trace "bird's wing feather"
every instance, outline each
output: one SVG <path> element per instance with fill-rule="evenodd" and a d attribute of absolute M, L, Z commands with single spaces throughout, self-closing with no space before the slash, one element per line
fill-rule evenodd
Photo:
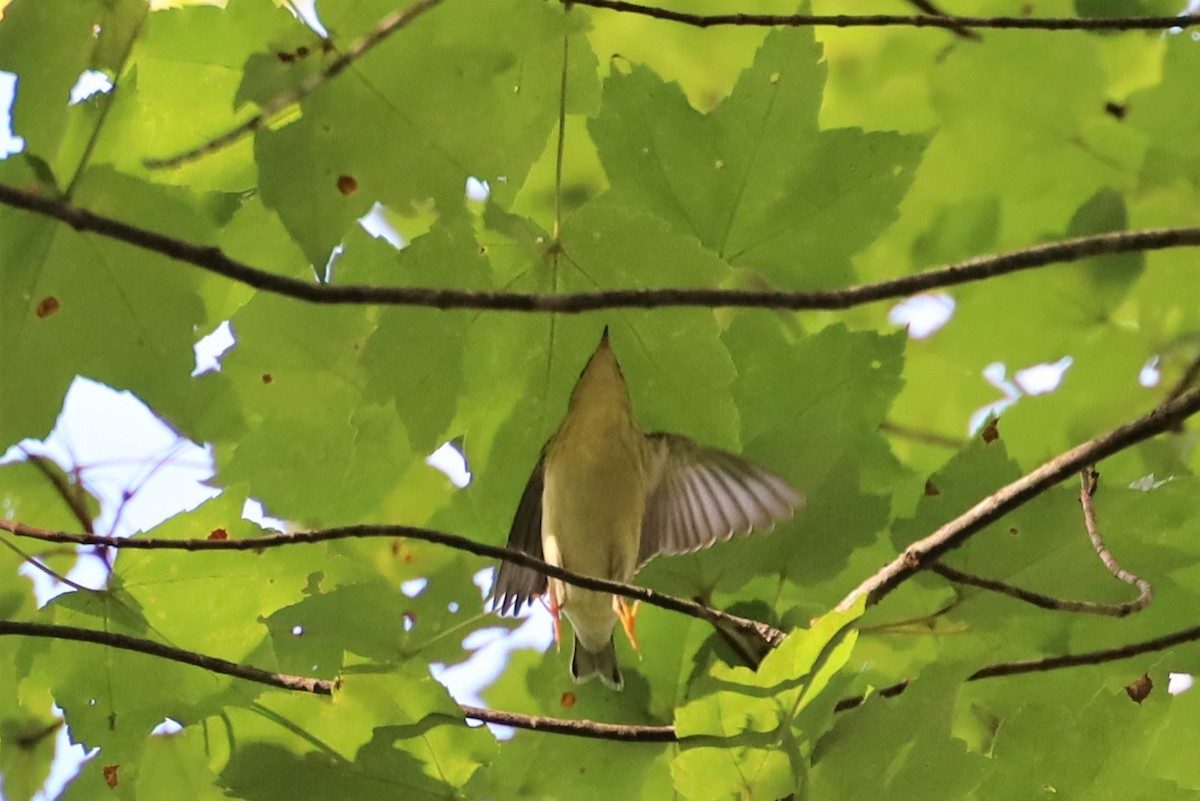
<path fill-rule="evenodd" d="M 544 482 L 545 447 L 542 454 L 526 485 L 514 516 L 506 547 L 544 560 L 541 534 L 542 524 L 542 497 Z M 493 586 L 491 594 L 493 609 L 503 615 L 515 615 L 528 603 L 541 596 L 547 590 L 547 576 L 535 570 L 508 562 L 501 562 Z"/>
<path fill-rule="evenodd" d="M 754 528 L 769 528 L 778 520 L 790 517 L 804 502 L 804 497 L 783 478 L 736 455 L 700 444 L 680 435 L 658 433 L 647 435 L 650 483 L 638 557 L 639 567 L 658 554 L 680 554 L 702 549 L 737 534 L 746 534 Z"/>

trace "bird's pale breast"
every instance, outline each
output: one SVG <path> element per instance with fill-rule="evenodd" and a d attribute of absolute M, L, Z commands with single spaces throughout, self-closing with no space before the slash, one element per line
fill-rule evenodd
<path fill-rule="evenodd" d="M 635 569 L 645 504 L 644 436 L 626 407 L 597 405 L 571 415 L 556 435 L 546 456 L 543 498 L 543 548 L 547 561 L 579 573 L 624 582 L 631 580 Z M 583 590 L 552 580 L 551 589 L 585 647 L 595 650 L 607 644 L 616 619 L 611 595 Z"/>

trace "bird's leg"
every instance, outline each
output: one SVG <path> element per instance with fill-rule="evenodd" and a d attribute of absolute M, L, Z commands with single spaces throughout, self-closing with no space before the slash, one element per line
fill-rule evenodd
<path fill-rule="evenodd" d="M 627 605 L 625 599 L 618 596 L 613 596 L 613 607 L 634 650 L 640 655 L 640 647 L 638 643 L 634 627 L 637 613 L 641 601 L 634 601 L 631 605 Z"/>
<path fill-rule="evenodd" d="M 552 617 L 553 632 L 554 642 L 557 650 L 561 649 L 561 610 L 556 597 L 552 589 L 547 591 L 543 597 L 547 602 L 548 609 Z"/>

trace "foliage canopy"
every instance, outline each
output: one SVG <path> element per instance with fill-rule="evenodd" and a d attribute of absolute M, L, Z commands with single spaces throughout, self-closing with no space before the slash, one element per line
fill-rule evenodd
<path fill-rule="evenodd" d="M 47 435 L 76 374 L 134 392 L 187 439 L 212 444 L 217 498 L 144 534 L 167 540 L 262 537 L 240 514 L 247 497 L 305 530 L 370 522 L 425 526 L 500 545 L 526 478 L 602 325 L 610 325 L 641 424 L 748 454 L 805 490 L 808 508 L 776 531 L 648 565 L 639 582 L 790 631 L 755 670 L 708 622 L 643 606 L 640 657 L 621 643 L 626 691 L 570 685 L 564 652 L 517 651 L 484 698 L 493 710 L 674 729 L 678 742 L 618 741 L 523 730 L 503 741 L 473 726 L 428 668 L 465 660 L 467 634 L 512 623 L 486 614 L 473 578 L 487 560 L 418 539 L 348 539 L 252 552 L 121 551 L 106 590 L 69 592 L 38 609 L 18 551 L 0 550 L 0 622 L 70 626 L 139 638 L 261 669 L 337 682 L 331 697 L 279 689 L 115 646 L 53 637 L 0 636 L 0 760 L 5 797 L 25 801 L 44 783 L 53 753 L 51 703 L 61 708 L 73 740 L 98 749 L 64 798 L 307 798 L 836 799 L 1193 798 L 1200 774 L 1185 755 L 1200 733 L 1200 691 L 1168 696 L 1168 673 L 1200 671 L 1198 646 L 1187 640 L 1088 666 L 967 682 L 984 666 L 1113 648 L 1194 627 L 1200 602 L 1200 491 L 1194 435 L 1177 431 L 1124 448 L 1101 464 L 1095 516 L 1117 560 L 1155 587 L 1154 603 L 1126 618 L 1046 610 L 924 571 L 875 604 L 829 610 L 894 555 L 1053 456 L 1153 409 L 1197 355 L 1200 297 L 1192 249 L 1172 248 L 1097 256 L 945 289 L 954 316 L 930 337 L 909 336 L 879 301 L 836 312 L 680 307 L 555 314 L 303 302 L 196 269 L 148 249 L 7 206 L 0 209 L 0 448 Z M 298 101 L 280 104 L 397 9 L 397 0 L 319 0 L 326 38 L 269 0 L 151 9 L 141 0 L 14 0 L 0 4 L 0 68 L 18 75 L 12 127 L 26 145 L 0 164 L 0 184 L 206 247 L 276 275 L 312 282 L 550 293 L 653 287 L 832 290 L 1070 237 L 1194 224 L 1200 214 L 1196 37 L 1178 32 L 980 31 L 978 42 L 936 29 L 732 26 L 705 30 L 624 13 L 532 0 L 437 2 Z M 1122 603 L 1135 592 L 1108 574 L 1088 540 L 1075 483 L 1042 492 L 944 557 L 953 567 L 1057 597 Z M 2 519 L 59 531 L 82 525 L 32 461 L 0 465 Z M 223 133 L 261 107 L 271 112 L 253 134 L 164 170 L 145 166 Z M 423 462 L 437 445 L 460 436 L 474 480 L 460 491 Z M 226 320 L 237 338 L 218 370 L 193 376 L 195 342 Z M 1040 16 L 1100 16 L 1133 4 L 1054 0 L 1036 5 Z M 1039 395 L 1018 370 L 1071 357 L 1059 389 Z M 4 538 L 63 574 L 73 554 L 5 533 Z M 70 92 L 85 69 L 107 74 L 116 88 L 68 105 Z M 377 204 L 405 242 L 398 250 L 357 224 Z M 959 0 L 955 12 L 1020 16 L 1017 0 Z M 979 409 L 1005 399 L 1001 420 L 982 437 L 967 427 Z M 791 14 L 795 8 L 759 0 L 736 10 Z M 1138 702 L 1124 689 L 1146 674 L 1154 688 Z M 1171 15 L 1171 4 L 1142 0 L 1137 13 Z M 485 201 L 463 191 L 469 177 L 488 184 Z M 411 599 L 398 586 L 418 577 L 429 583 Z M 981 372 L 996 362 L 1008 376 L 990 384 Z M 150 734 L 167 717 L 183 726 L 173 734 Z M 896 698 L 873 692 L 908 680 Z M 730 11 L 706 0 L 689 11 Z"/>

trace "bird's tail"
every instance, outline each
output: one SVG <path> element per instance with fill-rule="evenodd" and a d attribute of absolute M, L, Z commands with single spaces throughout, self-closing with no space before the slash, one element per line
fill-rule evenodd
<path fill-rule="evenodd" d="M 605 686 L 615 690 L 622 690 L 623 680 L 618 664 L 613 640 L 610 638 L 606 646 L 598 651 L 588 651 L 576 636 L 574 642 L 570 671 L 573 679 L 576 683 L 586 682 L 597 676 Z"/>

